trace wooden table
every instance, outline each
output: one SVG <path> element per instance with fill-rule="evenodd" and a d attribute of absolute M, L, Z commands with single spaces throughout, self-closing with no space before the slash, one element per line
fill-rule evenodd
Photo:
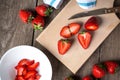
<path fill-rule="evenodd" d="M 38 48 L 44 52 L 48 57 L 52 65 L 53 71 L 53 73 L 52 80 L 64 80 L 65 77 L 71 75 L 73 75 L 71 71 L 69 70 L 59 61 L 48 51 L 44 48 L 35 40 L 38 36 L 40 33 L 40 31 L 34 31 L 31 24 L 26 24 L 22 22 L 19 18 L 18 13 L 20 9 L 29 9 L 34 11 L 35 6 L 43 3 L 42 0 L 0 0 L 0 59 L 4 53 L 9 49 L 16 46 L 21 45 L 29 45 L 34 46 Z M 93 65 L 96 63 L 97 63 L 108 60 L 115 60 L 120 61 L 120 25 L 118 25 L 115 29 L 107 38 L 99 47 L 94 53 L 87 61 L 83 66 L 83 67 L 79 69 L 79 70 L 76 74 L 76 76 L 81 77 L 91 74 L 91 70 Z M 70 0 L 64 0 L 64 2 L 61 7 L 57 10 L 54 10 L 52 14 L 46 20 L 46 25 L 44 26 L 47 26 L 55 17 L 63 8 L 69 1 Z M 110 75 L 108 74 L 103 78 L 100 80 L 120 80 L 120 71 L 113 75 Z M 120 5 L 120 0 L 115 0 L 115 5 Z"/>

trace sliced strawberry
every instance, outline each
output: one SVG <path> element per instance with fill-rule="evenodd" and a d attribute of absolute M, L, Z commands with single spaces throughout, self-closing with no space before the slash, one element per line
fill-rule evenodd
<path fill-rule="evenodd" d="M 35 79 L 39 80 L 41 76 L 42 75 L 36 74 Z"/>
<path fill-rule="evenodd" d="M 35 77 L 35 76 L 37 72 L 38 71 L 32 70 L 34 71 L 28 71 L 26 75 L 25 74 L 24 78 L 27 79 L 30 77 Z"/>
<path fill-rule="evenodd" d="M 70 31 L 72 35 L 74 35 L 78 33 L 79 31 L 81 26 L 79 25 L 81 24 L 75 23 L 70 23 L 69 26 Z"/>
<path fill-rule="evenodd" d="M 25 67 L 21 66 L 17 66 L 16 70 L 17 68 L 17 75 L 23 75 L 23 70 L 24 72 Z"/>
<path fill-rule="evenodd" d="M 45 23 L 44 20 L 44 18 L 42 16 L 38 15 L 33 19 L 32 23 L 33 27 L 35 30 L 39 30 L 42 31 Z"/>
<path fill-rule="evenodd" d="M 89 18 L 85 24 L 85 29 L 88 30 L 94 31 L 98 29 L 99 25 L 98 26 L 98 21 L 96 17 L 92 17 L 90 18 Z"/>
<path fill-rule="evenodd" d="M 34 70 L 39 66 L 39 62 L 35 62 L 37 63 L 34 63 L 28 66 L 28 70 Z"/>
<path fill-rule="evenodd" d="M 61 29 L 60 34 L 61 36 L 65 38 L 70 38 L 72 35 L 70 31 L 69 26 L 65 26 Z"/>
<path fill-rule="evenodd" d="M 27 74 L 28 70 L 27 71 L 27 67 L 23 70 L 22 74 L 23 76 Z"/>
<path fill-rule="evenodd" d="M 34 18 L 32 15 L 32 13 L 26 10 L 20 10 L 19 13 L 19 15 L 22 21 L 26 23 L 31 22 Z"/>
<path fill-rule="evenodd" d="M 33 76 L 32 76 L 27 79 L 28 80 L 35 80 Z"/>
<path fill-rule="evenodd" d="M 19 61 L 18 66 L 21 66 L 30 65 L 34 63 L 34 60 L 31 60 L 31 61 L 28 59 L 23 59 Z"/>
<path fill-rule="evenodd" d="M 70 48 L 72 43 L 71 42 L 69 39 L 60 39 L 58 42 L 58 50 L 61 55 L 64 55 Z"/>
<path fill-rule="evenodd" d="M 16 80 L 25 80 L 23 76 L 17 76 Z"/>
<path fill-rule="evenodd" d="M 79 33 L 78 36 L 78 40 L 80 44 L 81 44 L 84 49 L 87 49 L 88 48 L 91 41 L 91 34 L 88 32 L 81 32 L 83 33 Z"/>
<path fill-rule="evenodd" d="M 113 61 L 108 61 L 104 62 L 104 63 L 109 73 L 112 74 L 116 73 L 119 69 L 119 64 L 117 62 Z"/>

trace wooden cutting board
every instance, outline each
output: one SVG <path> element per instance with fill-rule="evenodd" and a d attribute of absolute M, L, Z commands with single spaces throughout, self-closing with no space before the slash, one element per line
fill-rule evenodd
<path fill-rule="evenodd" d="M 92 17 L 91 16 L 87 17 L 79 18 L 71 20 L 69 20 L 67 19 L 73 15 L 79 12 L 87 11 L 79 7 L 75 0 L 71 0 L 64 8 L 55 18 L 47 27 L 38 37 L 36 40 L 47 49 L 59 60 L 74 73 L 76 73 L 78 70 L 86 61 L 93 53 L 98 47 L 112 31 L 118 24 L 120 22 L 119 20 L 114 13 L 107 14 L 103 14 L 98 16 L 96 16 L 100 18 L 100 21 L 101 19 L 100 25 L 98 30 L 94 32 L 94 34 L 92 38 L 92 40 L 88 49 L 83 49 L 79 43 L 77 39 L 77 35 L 74 36 L 74 42 L 68 52 L 64 55 L 60 55 L 58 52 L 57 44 L 58 40 L 62 38 L 60 35 L 60 31 L 63 26 L 67 25 L 72 22 L 74 22 L 83 23 L 82 28 L 84 25 L 84 24 L 88 18 Z M 97 0 L 97 6 L 93 8 L 88 10 L 92 10 L 106 7 L 107 8 L 113 7 L 113 4 L 114 0 Z"/>

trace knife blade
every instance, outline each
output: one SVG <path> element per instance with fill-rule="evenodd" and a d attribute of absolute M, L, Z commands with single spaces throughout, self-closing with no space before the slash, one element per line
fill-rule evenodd
<path fill-rule="evenodd" d="M 70 17 L 69 20 L 72 19 L 83 17 L 91 16 L 96 15 L 104 14 L 113 13 L 119 13 L 120 11 L 120 5 L 119 7 L 107 8 L 103 8 L 90 11 L 86 11 L 84 12 L 78 13 Z"/>

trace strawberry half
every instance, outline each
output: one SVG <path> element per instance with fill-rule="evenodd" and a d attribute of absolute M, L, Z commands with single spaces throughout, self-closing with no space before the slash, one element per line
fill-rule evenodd
<path fill-rule="evenodd" d="M 88 30 L 94 31 L 98 29 L 99 25 L 98 26 L 98 21 L 96 17 L 93 17 L 89 18 L 87 22 L 85 24 L 85 29 Z"/>
<path fill-rule="evenodd" d="M 70 38 L 72 35 L 70 31 L 69 26 L 65 26 L 61 29 L 60 34 L 61 36 L 65 38 Z"/>
<path fill-rule="evenodd" d="M 78 40 L 80 44 L 81 44 L 84 49 L 87 49 L 88 48 L 91 41 L 91 34 L 88 32 L 81 32 L 83 33 L 79 33 L 78 36 Z"/>
<path fill-rule="evenodd" d="M 81 26 L 79 25 L 81 24 L 75 23 L 71 23 L 68 25 L 71 33 L 73 35 L 77 34 L 79 31 Z"/>
<path fill-rule="evenodd" d="M 100 78 L 104 77 L 106 73 L 103 65 L 98 65 L 96 64 L 93 66 L 92 73 L 95 78 Z"/>
<path fill-rule="evenodd" d="M 42 16 L 38 15 L 33 19 L 32 23 L 33 27 L 35 30 L 38 30 L 42 31 L 45 23 L 44 22 L 44 18 Z"/>
<path fill-rule="evenodd" d="M 108 61 L 104 62 L 104 63 L 109 73 L 112 74 L 116 73 L 119 69 L 119 64 L 117 62 L 113 61 Z"/>
<path fill-rule="evenodd" d="M 38 14 L 44 17 L 47 16 L 49 16 L 52 11 L 53 11 L 51 7 L 50 9 L 47 5 L 40 5 L 35 8 L 35 9 Z"/>
<path fill-rule="evenodd" d="M 32 13 L 26 10 L 20 10 L 19 13 L 20 18 L 24 23 L 28 23 L 32 21 L 34 18 L 32 15 Z"/>
<path fill-rule="evenodd" d="M 34 63 L 28 66 L 29 71 L 30 70 L 34 70 L 39 66 L 39 62 L 35 62 L 37 63 Z"/>
<path fill-rule="evenodd" d="M 58 48 L 59 54 L 64 55 L 70 48 L 72 43 L 71 42 L 69 39 L 60 39 L 58 42 Z"/>

